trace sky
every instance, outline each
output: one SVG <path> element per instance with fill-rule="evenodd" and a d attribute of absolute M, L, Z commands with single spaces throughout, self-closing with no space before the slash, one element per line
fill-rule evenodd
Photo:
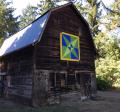
<path fill-rule="evenodd" d="M 38 5 L 36 4 L 40 1 L 38 0 L 8 0 L 13 2 L 13 7 L 17 10 L 15 12 L 15 16 L 21 15 L 22 14 L 22 10 L 25 9 L 28 4 L 35 5 L 33 6 Z"/>
<path fill-rule="evenodd" d="M 14 14 L 15 14 L 15 16 L 21 15 L 22 13 L 22 9 L 23 11 L 24 7 L 25 9 L 28 4 L 34 5 L 38 5 L 36 4 L 41 0 L 9 0 L 7 1 L 12 1 L 13 2 L 13 6 L 16 10 Z M 111 4 L 113 0 L 101 0 L 106 4 L 104 5 L 109 6 L 109 4 Z"/>

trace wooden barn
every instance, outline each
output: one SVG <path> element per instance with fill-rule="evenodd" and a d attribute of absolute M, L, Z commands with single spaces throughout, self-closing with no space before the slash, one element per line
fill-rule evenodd
<path fill-rule="evenodd" d="M 0 81 L 4 87 L 1 91 L 3 96 L 12 99 L 19 102 L 31 104 L 35 106 L 44 105 L 48 104 L 56 99 L 59 99 L 61 94 L 70 92 L 75 91 L 80 91 L 80 95 L 81 99 L 92 97 L 96 92 L 96 83 L 95 64 L 96 50 L 88 23 L 86 21 L 72 3 L 69 3 L 62 6 L 52 9 L 48 11 L 40 17 L 26 27 L 10 37 L 4 41 L 0 49 Z"/>

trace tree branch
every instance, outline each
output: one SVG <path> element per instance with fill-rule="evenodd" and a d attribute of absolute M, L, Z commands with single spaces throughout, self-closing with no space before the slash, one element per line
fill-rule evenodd
<path fill-rule="evenodd" d="M 103 2 L 102 0 L 101 2 L 104 8 L 108 11 L 112 13 L 114 13 L 118 15 L 120 15 L 120 13 L 107 7 Z"/>

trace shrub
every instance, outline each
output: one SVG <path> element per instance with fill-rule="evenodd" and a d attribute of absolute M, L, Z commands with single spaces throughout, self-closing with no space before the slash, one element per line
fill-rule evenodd
<path fill-rule="evenodd" d="M 105 80 L 100 77 L 97 77 L 97 89 L 100 90 L 106 90 L 110 88 L 111 88 L 111 86 L 109 82 Z"/>

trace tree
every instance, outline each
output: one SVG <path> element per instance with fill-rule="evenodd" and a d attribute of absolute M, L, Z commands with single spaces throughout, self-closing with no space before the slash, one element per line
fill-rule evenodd
<path fill-rule="evenodd" d="M 120 39 L 113 36 L 104 32 L 105 33 L 100 33 L 96 36 L 95 40 L 96 46 L 99 51 L 99 55 L 100 55 L 99 59 L 96 60 L 96 70 L 97 76 L 101 78 L 101 79 L 107 81 L 110 86 L 114 86 L 115 85 L 120 86 L 120 74 L 119 76 L 120 72 L 120 52 L 119 54 L 120 50 Z"/>
<path fill-rule="evenodd" d="M 102 23 L 107 30 L 104 33 L 103 31 L 97 35 L 96 36 L 95 40 L 96 46 L 98 50 L 100 57 L 99 55 L 99 59 L 96 60 L 96 69 L 97 77 L 103 80 L 109 84 L 111 86 L 113 86 L 120 87 L 120 55 L 120 39 L 117 37 L 120 35 L 113 35 L 112 31 L 115 30 L 120 27 L 120 11 L 119 13 L 120 7 L 120 0 L 115 0 L 114 2 L 109 8 L 105 6 L 105 5 L 102 1 L 101 3 L 104 9 L 105 11 L 106 9 L 106 15 L 101 17 L 103 18 L 100 20 L 100 24 L 102 21 Z"/>
<path fill-rule="evenodd" d="M 76 6 L 78 9 L 86 19 L 88 22 L 92 31 L 94 36 L 98 34 L 99 33 L 99 29 L 98 28 L 100 24 L 99 23 L 100 18 L 101 14 L 101 11 L 100 6 L 101 2 L 97 0 L 88 0 L 84 1 L 85 0 L 78 2 L 77 1 Z"/>
<path fill-rule="evenodd" d="M 38 17 L 37 7 L 32 6 L 29 4 L 22 12 L 22 16 L 20 16 L 20 22 L 19 27 L 22 28 L 23 28 L 29 24 L 33 21 Z"/>
<path fill-rule="evenodd" d="M 0 41 L 2 41 L 2 40 L 16 32 L 18 30 L 18 26 L 17 17 L 16 18 L 13 16 L 14 8 L 10 6 L 12 4 L 8 2 L 5 1 L 7 0 L 0 0 Z"/>
<path fill-rule="evenodd" d="M 19 23 L 20 28 L 23 28 L 29 24 L 33 21 L 38 17 L 44 13 L 51 8 L 53 8 L 55 6 L 54 1 L 50 0 L 43 0 L 45 1 L 41 0 L 40 1 L 37 5 L 37 7 L 33 6 L 29 4 L 22 12 L 22 16 L 20 18 L 20 25 Z"/>
<path fill-rule="evenodd" d="M 120 28 L 120 0 L 114 0 L 114 3 L 109 7 L 111 8 L 106 7 L 104 3 L 103 5 L 106 10 L 107 13 L 108 14 L 103 17 L 106 18 L 107 22 L 106 23 L 108 24 L 105 24 L 108 30 L 113 30 L 117 28 Z"/>
<path fill-rule="evenodd" d="M 38 10 L 41 15 L 50 9 L 54 7 L 55 7 L 55 1 L 53 0 L 43 0 L 45 1 L 41 0 L 40 1 L 37 6 L 38 8 Z"/>

